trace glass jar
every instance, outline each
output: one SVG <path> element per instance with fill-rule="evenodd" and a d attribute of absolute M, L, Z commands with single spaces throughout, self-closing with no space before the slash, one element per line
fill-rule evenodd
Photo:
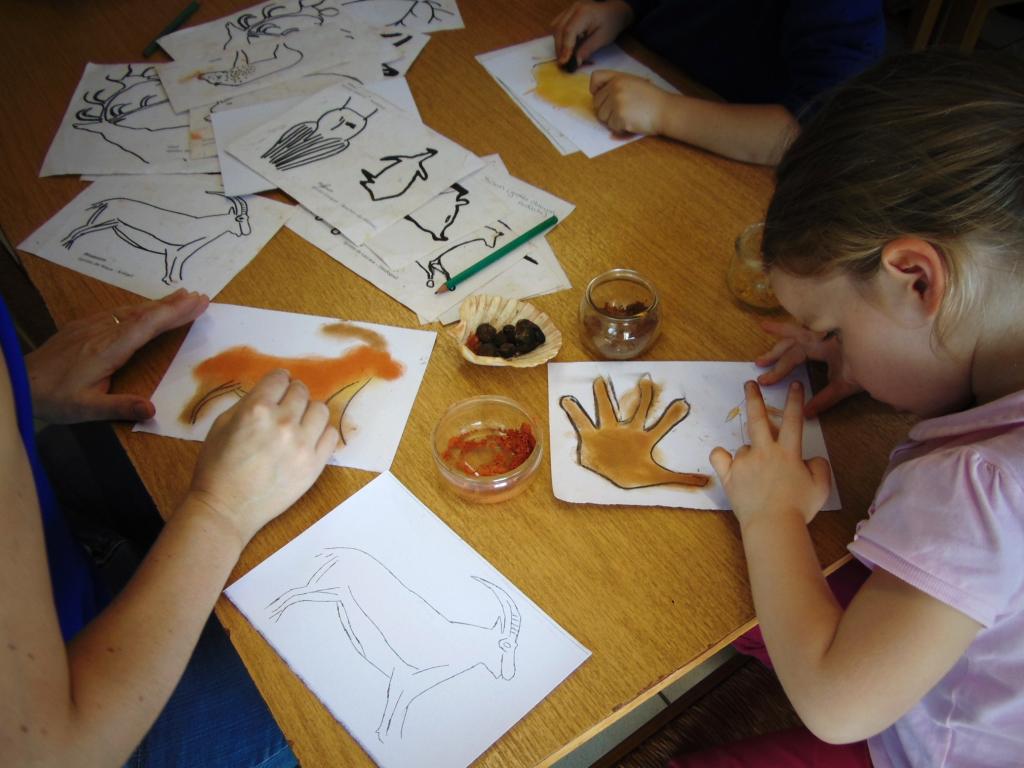
<path fill-rule="evenodd" d="M 763 223 L 759 222 L 746 227 L 736 239 L 734 252 L 727 273 L 727 285 L 734 298 L 743 306 L 761 312 L 770 312 L 779 308 L 779 303 L 771 287 L 768 275 L 764 267 L 762 253 Z"/>
<path fill-rule="evenodd" d="M 658 294 L 650 281 L 634 270 L 621 268 L 608 271 L 591 280 L 582 298 L 579 315 L 581 338 L 585 347 L 597 356 L 614 360 L 631 359 L 643 353 L 655 342 L 660 328 L 661 312 Z"/>

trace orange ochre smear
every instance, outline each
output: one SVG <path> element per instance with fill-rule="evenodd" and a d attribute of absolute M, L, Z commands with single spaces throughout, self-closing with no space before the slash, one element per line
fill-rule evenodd
<path fill-rule="evenodd" d="M 586 73 L 570 74 L 561 69 L 554 60 L 538 64 L 533 69 L 533 74 L 536 84 L 535 92 L 539 98 L 555 106 L 572 110 L 586 117 L 594 118 L 593 97 L 590 91 L 590 77 Z"/>
<path fill-rule="evenodd" d="M 387 345 L 386 339 L 379 333 L 370 329 L 358 326 L 340 320 L 339 322 L 323 325 L 320 330 L 326 334 L 343 338 L 355 339 L 377 350 L 383 350 Z"/>
<path fill-rule="evenodd" d="M 404 367 L 386 351 L 363 345 L 353 347 L 337 358 L 315 357 L 282 357 L 265 354 L 251 347 L 243 345 L 230 348 L 202 362 L 193 369 L 193 375 L 198 381 L 196 393 L 178 418 L 185 423 L 195 423 L 200 409 L 211 399 L 230 392 L 240 396 L 249 391 L 270 371 L 280 368 L 289 371 L 292 378 L 303 382 L 308 388 L 312 399 L 328 402 L 336 424 L 347 403 L 361 387 L 372 378 L 395 380 L 402 375 Z"/>
<path fill-rule="evenodd" d="M 520 428 L 485 428 L 477 429 L 454 436 L 449 439 L 447 448 L 443 454 L 443 459 L 451 468 L 470 476 L 492 476 L 508 473 L 523 464 L 533 451 L 536 444 L 536 439 L 529 424 L 524 422 Z"/>

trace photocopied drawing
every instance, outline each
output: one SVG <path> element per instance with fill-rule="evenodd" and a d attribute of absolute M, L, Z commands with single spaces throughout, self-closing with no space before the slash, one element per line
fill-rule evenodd
<path fill-rule="evenodd" d="M 232 142 L 227 149 L 230 154 L 298 200 L 302 205 L 336 227 L 353 243 L 360 245 L 483 165 L 473 154 L 414 119 L 398 107 L 365 88 L 350 84 L 323 89 L 293 108 L 289 113 Z"/>
<path fill-rule="evenodd" d="M 153 65 L 123 64 L 105 65 L 87 64 L 83 74 L 44 161 L 40 175 L 81 174 L 198 173 L 217 171 L 216 161 L 196 162 L 191 160 L 188 153 L 188 115 L 175 113 Z"/>
<path fill-rule="evenodd" d="M 464 25 L 455 0 L 340 0 L 344 10 L 370 24 L 404 30 L 431 32 L 452 29 L 462 29 Z"/>
<path fill-rule="evenodd" d="M 294 207 L 265 199 L 224 195 L 216 179 L 204 176 L 138 176 L 102 178 L 91 185 L 20 246 L 46 259 L 149 298 L 158 298 L 180 287 L 215 295 L 254 257 L 293 213 Z"/>
<path fill-rule="evenodd" d="M 510 208 L 509 203 L 503 201 L 486 181 L 483 170 L 479 170 L 447 188 L 421 206 L 368 240 L 366 245 L 390 265 L 397 268 L 431 255 L 447 244 L 454 243 L 501 217 Z"/>
<path fill-rule="evenodd" d="M 381 768 L 409 765 L 464 768 L 558 686 L 590 653 L 437 518 L 391 474 L 386 471 L 228 588 L 226 595 Z"/>
<path fill-rule="evenodd" d="M 597 52 L 574 73 L 569 74 L 554 64 L 555 53 L 553 39 L 549 36 L 477 57 L 491 75 L 498 80 L 517 104 L 530 114 L 537 117 L 539 127 L 546 125 L 555 130 L 549 136 L 558 147 L 566 139 L 591 158 L 639 139 L 640 135 L 615 135 L 598 120 L 590 105 L 589 76 L 596 69 L 610 69 L 645 78 L 657 86 L 674 93 L 679 92 L 652 70 L 627 54 L 615 45 L 606 46 Z"/>
<path fill-rule="evenodd" d="M 496 679 L 512 680 L 515 675 L 515 654 L 522 616 L 514 600 L 499 586 L 478 576 L 470 577 L 492 592 L 497 602 L 494 622 L 453 621 L 398 578 L 392 570 L 364 550 L 348 547 L 330 547 L 317 555 L 316 569 L 306 583 L 282 593 L 267 606 L 272 621 L 279 622 L 288 608 L 301 603 L 322 603 L 337 615 L 340 628 L 357 653 L 386 678 L 387 699 L 376 733 L 380 741 L 402 737 L 410 706 L 419 696 L 481 665 Z M 428 656 L 422 652 L 422 636 L 444 640 L 448 646 L 443 653 Z M 378 610 L 370 599 L 386 594 L 389 604 Z"/>
<path fill-rule="evenodd" d="M 152 398 L 156 408 L 156 417 L 135 427 L 140 431 L 192 440 L 203 440 L 216 417 L 251 391 L 269 371 L 284 368 L 308 387 L 311 397 L 328 404 L 330 422 L 340 430 L 341 441 L 329 463 L 382 472 L 391 465 L 428 362 L 435 337 L 435 333 L 321 317 L 212 303 L 206 312 L 197 319 Z"/>
<path fill-rule="evenodd" d="M 367 246 L 357 246 L 345 237 L 340 229 L 307 210 L 299 211 L 288 223 L 289 228 L 365 279 L 412 310 L 424 325 L 456 307 L 466 298 L 508 274 L 508 283 L 526 287 L 528 278 L 544 274 L 548 277 L 537 284 L 553 291 L 568 281 L 550 250 L 542 240 L 531 241 L 458 285 L 457 289 L 439 295 L 435 292 L 440 283 L 484 257 L 494 249 L 552 215 L 564 220 L 574 209 L 571 204 L 509 175 L 501 168 L 490 165 L 480 172 L 483 185 L 505 206 L 502 217 L 456 240 L 451 239 L 425 256 L 396 264 L 383 258 Z M 536 270 L 541 262 L 549 265 L 550 269 Z"/>
<path fill-rule="evenodd" d="M 221 45 L 214 44 L 169 63 L 155 65 L 175 111 L 184 111 L 212 104 L 229 97 L 269 87 L 307 75 L 332 69 L 344 63 L 362 60 L 381 62 L 400 58 L 402 54 L 378 35 L 371 32 L 357 36 L 335 25 L 325 25 L 294 32 L 284 37 L 263 37 L 242 48 L 225 50 Z"/>
<path fill-rule="evenodd" d="M 557 498 L 571 502 L 729 510 L 729 502 L 707 458 L 716 445 L 734 452 L 746 442 L 735 407 L 738 398 L 743 399 L 743 384 L 760 372 L 751 362 L 633 361 L 548 364 L 548 388 L 553 491 Z M 799 379 L 810 393 L 806 370 L 801 369 L 779 384 L 762 388 L 768 408 L 779 408 L 785 403 L 789 380 Z M 823 433 L 816 418 L 804 424 L 804 457 L 827 456 Z M 834 484 L 824 509 L 839 509 L 839 496 Z"/>

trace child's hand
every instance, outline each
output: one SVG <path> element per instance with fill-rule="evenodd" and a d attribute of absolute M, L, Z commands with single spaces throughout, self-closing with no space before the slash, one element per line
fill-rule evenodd
<path fill-rule="evenodd" d="M 824 458 L 816 457 L 804 462 L 802 456 L 803 386 L 795 381 L 790 387 L 778 437 L 774 439 L 760 388 L 755 382 L 747 382 L 745 386 L 747 421 L 750 444 L 740 448 L 733 457 L 725 448 L 717 447 L 710 453 L 710 461 L 728 496 L 741 527 L 745 532 L 753 520 L 767 516 L 768 521 L 782 514 L 798 514 L 809 524 L 828 498 L 831 482 L 829 464 Z"/>
<path fill-rule="evenodd" d="M 611 70 L 595 70 L 591 76 L 590 85 L 596 117 L 616 133 L 660 134 L 664 123 L 664 115 L 672 95 L 640 77 Z"/>
<path fill-rule="evenodd" d="M 762 328 L 780 339 L 769 351 L 755 359 L 756 365 L 763 367 L 772 366 L 771 370 L 758 376 L 757 383 L 764 385 L 771 385 L 783 379 L 794 369 L 807 360 L 824 361 L 827 366 L 829 383 L 804 406 L 803 412 L 805 417 L 812 418 L 845 398 L 863 391 L 862 387 L 845 374 L 841 344 L 838 337 L 816 332 L 795 324 L 770 321 L 763 321 Z"/>
<path fill-rule="evenodd" d="M 614 41 L 617 37 L 633 20 L 633 10 L 624 0 L 608 0 L 608 2 L 579 1 L 574 3 L 552 20 L 551 25 L 556 51 L 557 61 L 560 66 L 565 66 L 572 57 L 577 41 L 581 40 L 579 48 L 576 52 L 576 64 L 581 65 L 595 52 L 604 46 Z"/>
<path fill-rule="evenodd" d="M 36 417 L 51 423 L 72 423 L 108 419 L 139 420 L 153 417 L 154 408 L 149 399 L 140 395 L 110 393 L 111 378 L 141 347 L 161 333 L 191 322 L 205 310 L 209 302 L 208 297 L 181 289 L 160 300 L 123 306 L 68 323 L 36 350 L 28 354 L 25 359 Z"/>
<path fill-rule="evenodd" d="M 216 419 L 203 445 L 188 496 L 236 531 L 243 546 L 267 522 L 290 507 L 317 479 L 339 440 L 339 431 L 328 423 L 328 408 L 324 403 L 310 400 L 307 387 L 301 381 L 291 380 L 287 372 L 279 369 L 268 374 L 240 401 Z"/>

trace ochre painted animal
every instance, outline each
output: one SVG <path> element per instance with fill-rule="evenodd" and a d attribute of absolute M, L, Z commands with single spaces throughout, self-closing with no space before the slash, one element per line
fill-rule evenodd
<path fill-rule="evenodd" d="M 195 394 L 184 407 L 179 417 L 183 423 L 194 424 L 207 404 L 223 395 L 232 394 L 241 399 L 263 376 L 275 369 L 282 368 L 289 371 L 292 378 L 302 381 L 309 388 L 311 399 L 323 401 L 328 405 L 331 421 L 342 433 L 342 417 L 352 398 L 372 379 L 396 380 L 405 370 L 386 350 L 362 343 L 349 349 L 338 358 L 312 357 L 292 358 L 269 355 L 248 346 L 238 346 L 227 349 L 197 365 L 192 372 L 198 383 Z"/>

